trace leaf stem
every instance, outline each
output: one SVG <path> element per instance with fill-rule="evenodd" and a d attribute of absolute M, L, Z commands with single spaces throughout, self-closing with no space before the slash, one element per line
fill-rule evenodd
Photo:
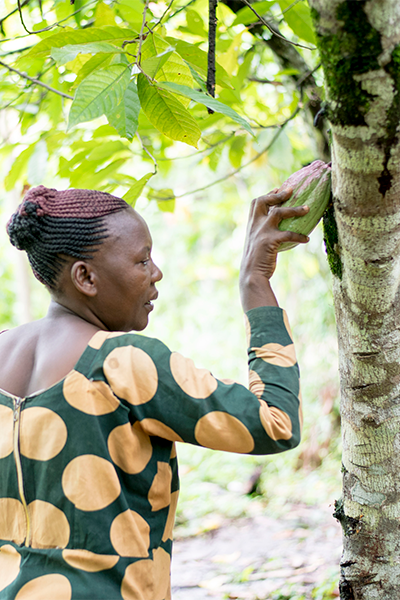
<path fill-rule="evenodd" d="M 156 159 L 150 152 L 144 144 L 141 137 L 138 132 L 139 131 L 136 131 L 136 135 L 141 145 L 143 150 L 150 158 L 153 161 L 154 165 L 154 174 L 156 174 L 158 169 L 158 164 Z"/>

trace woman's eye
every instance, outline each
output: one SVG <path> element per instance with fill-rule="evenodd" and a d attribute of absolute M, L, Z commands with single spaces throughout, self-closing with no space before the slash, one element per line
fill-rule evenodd
<path fill-rule="evenodd" d="M 141 260 L 142 264 L 147 265 L 148 264 L 150 259 L 146 259 L 142 261 Z"/>

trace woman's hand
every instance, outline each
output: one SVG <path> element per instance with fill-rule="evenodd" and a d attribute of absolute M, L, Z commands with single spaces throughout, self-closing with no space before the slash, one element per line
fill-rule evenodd
<path fill-rule="evenodd" d="M 287 242 L 305 243 L 310 240 L 307 236 L 287 231 L 279 231 L 278 226 L 283 219 L 291 217 L 300 217 L 306 214 L 310 208 L 305 206 L 292 208 L 278 206 L 289 199 L 293 190 L 289 188 L 284 189 L 280 188 L 253 200 L 251 205 L 244 250 L 240 272 L 240 288 L 242 304 L 245 311 L 255 307 L 272 305 L 277 307 L 277 302 L 269 283 L 276 267 L 276 256 L 280 243 Z"/>

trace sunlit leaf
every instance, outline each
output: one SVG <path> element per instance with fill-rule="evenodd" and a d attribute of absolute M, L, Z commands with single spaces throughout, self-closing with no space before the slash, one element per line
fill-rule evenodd
<path fill-rule="evenodd" d="M 100 27 L 110 25 L 115 25 L 115 16 L 114 12 L 110 6 L 104 2 L 99 2 L 96 7 L 95 16 L 95 26 Z"/>
<path fill-rule="evenodd" d="M 50 55 L 52 48 L 60 48 L 66 45 L 84 44 L 99 41 L 107 41 L 115 43 L 133 39 L 137 36 L 137 32 L 130 29 L 122 28 L 115 26 L 108 26 L 100 28 L 75 29 L 67 28 L 62 32 L 50 36 L 40 42 L 30 49 L 26 56 L 35 57 Z"/>
<path fill-rule="evenodd" d="M 230 107 L 205 94 L 178 84 L 167 82 L 159 84 L 159 87 L 170 89 L 170 90 L 183 95 L 198 103 L 202 104 L 216 112 L 223 114 L 238 123 L 243 127 L 251 134 L 253 135 L 252 129 L 247 121 L 239 115 Z"/>
<path fill-rule="evenodd" d="M 147 174 L 140 179 L 135 182 L 124 195 L 123 198 L 127 203 L 134 207 L 137 199 L 138 199 L 147 183 L 150 179 L 156 173 L 152 172 Z"/>
<path fill-rule="evenodd" d="M 234 168 L 240 168 L 242 161 L 245 151 L 247 140 L 246 136 L 242 135 L 234 137 L 229 150 L 229 158 L 231 163 Z"/>
<path fill-rule="evenodd" d="M 122 52 L 122 50 L 107 42 L 94 42 L 87 44 L 72 44 L 66 45 L 61 48 L 52 48 L 51 52 L 51 56 L 58 64 L 65 64 L 75 59 L 78 54 L 90 54 L 94 55 L 98 53 L 116 54 Z"/>
<path fill-rule="evenodd" d="M 76 80 L 74 82 L 72 87 L 75 88 L 85 79 L 93 72 L 100 69 L 104 69 L 107 65 L 108 67 L 113 55 L 100 53 L 91 57 L 82 67 L 78 72 Z"/>
<path fill-rule="evenodd" d="M 6 191 L 11 191 L 15 186 L 17 181 L 23 178 L 29 160 L 35 149 L 35 144 L 31 144 L 28 148 L 24 149 L 14 161 L 12 166 L 9 172 L 6 176 L 4 180 L 4 186 Z"/>
<path fill-rule="evenodd" d="M 201 132 L 196 122 L 183 105 L 176 98 L 173 94 L 159 86 L 150 84 L 144 75 L 138 75 L 138 92 L 142 108 L 148 119 L 159 131 L 172 139 L 179 141 L 184 142 L 197 148 L 197 144 L 201 134 Z M 169 84 L 178 87 L 187 87 L 176 84 Z"/>
<path fill-rule="evenodd" d="M 131 140 L 135 134 L 138 126 L 138 117 L 141 108 L 136 85 L 133 81 L 130 81 L 125 91 L 123 99 L 113 111 L 107 111 L 106 115 L 109 122 L 117 131 L 119 135 L 128 139 Z"/>
<path fill-rule="evenodd" d="M 163 57 L 163 52 L 168 52 L 172 48 L 172 51 L 158 67 L 156 72 L 153 75 L 149 73 L 152 78 L 156 77 L 157 81 L 170 81 L 191 87 L 193 86 L 193 78 L 189 67 L 178 53 L 174 52 L 172 47 L 161 37 L 153 34 L 147 38 L 143 46 L 142 57 L 145 62 L 153 57 Z M 186 106 L 189 104 L 185 101 L 179 100 Z M 146 73 L 147 71 L 143 66 Z"/>
<path fill-rule="evenodd" d="M 205 79 L 207 78 L 207 65 L 208 61 L 207 52 L 203 51 L 196 45 L 170 37 L 164 39 L 175 47 L 177 53 L 193 68 Z M 228 75 L 223 67 L 217 61 L 216 66 L 216 83 L 222 87 L 233 88 Z"/>
<path fill-rule="evenodd" d="M 310 43 L 314 44 L 316 43 L 309 6 L 305 1 L 301 0 L 295 4 L 292 0 L 278 0 L 286 22 L 296 35 L 300 38 Z"/>
<path fill-rule="evenodd" d="M 141 61 L 141 66 L 143 70 L 147 75 L 153 79 L 171 55 L 172 52 L 174 51 L 173 48 L 168 48 L 168 49 L 154 56 L 152 56 L 146 59 Z"/>
<path fill-rule="evenodd" d="M 69 113 L 68 129 L 79 123 L 91 120 L 104 114 L 111 113 L 123 99 L 125 91 L 129 83 L 130 75 L 129 69 L 123 65 L 113 65 L 107 68 L 97 71 L 88 76 L 78 87 Z"/>

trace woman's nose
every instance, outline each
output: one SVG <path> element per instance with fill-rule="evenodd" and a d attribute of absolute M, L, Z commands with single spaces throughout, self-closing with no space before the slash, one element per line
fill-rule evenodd
<path fill-rule="evenodd" d="M 160 268 L 154 263 L 153 264 L 153 272 L 152 281 L 155 283 L 159 281 L 163 278 L 163 274 Z"/>

